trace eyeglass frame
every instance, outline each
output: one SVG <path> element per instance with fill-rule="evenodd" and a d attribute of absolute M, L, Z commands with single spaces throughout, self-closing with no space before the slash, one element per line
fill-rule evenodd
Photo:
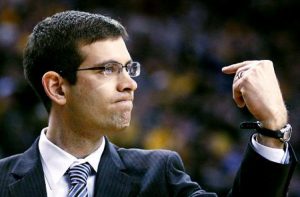
<path fill-rule="evenodd" d="M 130 61 L 128 62 L 124 65 L 116 61 L 110 61 L 100 64 L 99 66 L 91 67 L 77 69 L 76 71 L 96 70 L 103 70 L 104 72 L 104 76 L 108 76 L 111 74 L 105 74 L 105 69 L 106 69 L 108 65 L 112 64 L 115 65 L 119 65 L 117 73 L 120 74 L 123 70 L 124 67 L 127 73 L 128 73 L 131 78 L 138 77 L 140 74 L 141 66 L 139 62 L 135 61 Z M 129 65 L 133 65 L 134 63 L 137 67 L 137 71 L 138 70 L 137 74 L 134 76 L 130 74 L 129 69 L 133 67 L 128 67 Z"/>

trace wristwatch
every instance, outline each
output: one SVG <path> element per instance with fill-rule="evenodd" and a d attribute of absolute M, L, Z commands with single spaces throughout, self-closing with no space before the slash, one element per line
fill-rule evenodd
<path fill-rule="evenodd" d="M 278 130 L 273 130 L 267 129 L 262 127 L 262 124 L 258 121 L 254 122 L 243 122 L 240 124 L 240 128 L 243 129 L 255 129 L 256 131 L 262 135 L 278 139 L 283 142 L 287 142 L 290 140 L 292 132 L 292 127 L 290 124 L 286 124 L 282 129 Z"/>

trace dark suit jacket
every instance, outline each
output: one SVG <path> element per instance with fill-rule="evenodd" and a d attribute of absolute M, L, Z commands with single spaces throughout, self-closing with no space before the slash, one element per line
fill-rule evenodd
<path fill-rule="evenodd" d="M 205 191 L 196 183 L 191 181 L 190 177 L 185 173 L 182 162 L 177 153 L 165 150 L 158 150 L 152 151 L 136 149 L 128 149 L 120 148 L 111 143 L 106 139 L 106 146 L 99 165 L 98 173 L 96 177 L 95 196 L 123 197 L 128 196 L 151 196 L 155 197 L 164 196 L 216 196 L 216 193 L 209 193 Z M 232 190 L 228 196 L 249 196 L 280 197 L 285 196 L 296 162 L 293 151 L 290 148 L 291 158 L 291 162 L 287 165 L 278 164 L 265 160 L 257 154 L 249 144 Z M 16 155 L 0 160 L 0 197 L 29 197 L 46 196 L 46 189 L 44 176 L 38 148 L 38 138 L 33 145 L 28 150 L 22 154 Z"/>

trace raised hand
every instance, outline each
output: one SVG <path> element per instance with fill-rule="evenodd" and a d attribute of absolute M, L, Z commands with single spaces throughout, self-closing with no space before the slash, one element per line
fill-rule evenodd
<path fill-rule="evenodd" d="M 233 82 L 233 98 L 236 103 L 238 107 L 242 107 L 246 106 L 252 115 L 263 124 L 263 127 L 273 130 L 281 129 L 287 122 L 287 112 L 282 96 L 276 75 L 274 70 L 273 63 L 268 60 L 262 60 L 260 61 L 246 61 L 239 63 L 233 64 L 222 68 L 222 71 L 226 74 L 235 74 Z"/>

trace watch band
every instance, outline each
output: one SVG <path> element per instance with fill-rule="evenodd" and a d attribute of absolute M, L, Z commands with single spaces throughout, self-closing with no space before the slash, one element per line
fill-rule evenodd
<path fill-rule="evenodd" d="M 290 124 L 286 124 L 282 129 L 274 131 L 269 129 L 263 128 L 261 123 L 258 121 L 256 122 L 243 122 L 240 124 L 240 128 L 243 129 L 254 129 L 259 133 L 262 135 L 278 139 L 283 142 L 287 142 L 290 140 L 292 131 L 292 128 Z"/>
<path fill-rule="evenodd" d="M 283 133 L 279 131 L 274 131 L 267 129 L 263 128 L 259 128 L 255 130 L 257 131 L 257 132 L 265 136 L 266 136 L 279 139 L 284 137 L 284 133 Z"/>

